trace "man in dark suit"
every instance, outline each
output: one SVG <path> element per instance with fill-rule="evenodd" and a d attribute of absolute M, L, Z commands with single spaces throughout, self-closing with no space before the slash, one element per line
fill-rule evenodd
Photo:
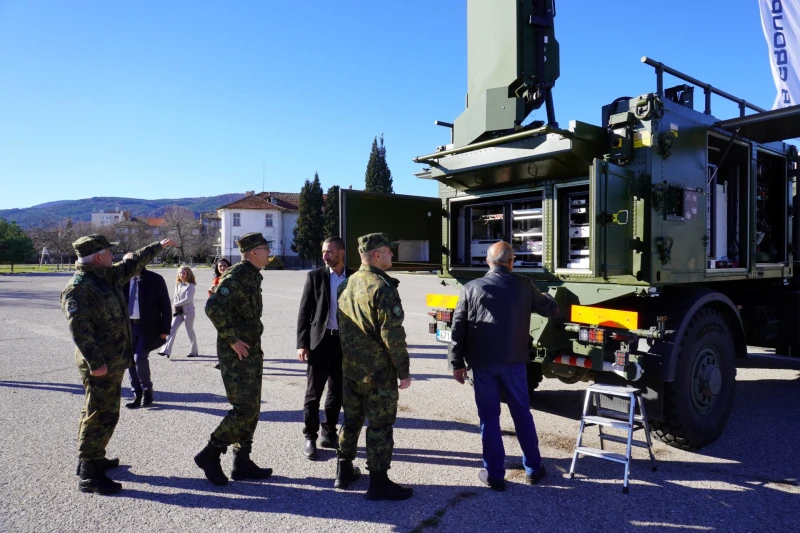
<path fill-rule="evenodd" d="M 149 359 L 149 352 L 161 346 L 169 335 L 172 315 L 171 301 L 165 281 L 161 276 L 142 268 L 123 288 L 128 310 L 131 326 L 135 365 L 129 369 L 129 376 L 134 398 L 126 407 L 132 409 L 148 406 L 153 403 L 153 393 Z"/>
<path fill-rule="evenodd" d="M 325 421 L 322 425 L 321 447 L 336 448 L 338 439 L 336 427 L 342 404 L 342 355 L 337 322 L 337 293 L 339 284 L 354 272 L 344 267 L 344 241 L 339 237 L 330 237 L 323 242 L 322 253 L 325 266 L 309 272 L 304 288 L 299 311 L 297 331 L 298 360 L 307 361 L 307 388 L 304 406 L 304 454 L 312 461 L 316 456 L 316 440 L 320 429 L 319 410 L 322 392 L 327 381 L 328 391 L 325 406 Z"/>

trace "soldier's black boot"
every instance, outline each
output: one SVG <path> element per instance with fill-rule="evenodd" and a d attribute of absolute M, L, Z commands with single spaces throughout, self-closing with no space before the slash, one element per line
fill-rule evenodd
<path fill-rule="evenodd" d="M 125 407 L 130 409 L 134 409 L 138 408 L 142 406 L 142 397 L 143 399 L 142 393 L 138 392 L 135 392 L 135 396 L 133 400 L 129 403 L 125 403 Z"/>
<path fill-rule="evenodd" d="M 144 407 L 151 405 L 153 402 L 153 393 L 152 389 L 144 389 L 141 402 L 141 406 Z"/>
<path fill-rule="evenodd" d="M 111 469 L 118 467 L 120 462 L 118 458 L 102 458 L 94 461 L 95 467 L 100 469 L 104 472 Z M 76 475 L 80 475 L 81 460 L 79 459 L 77 464 L 76 471 Z"/>
<path fill-rule="evenodd" d="M 264 480 L 270 478 L 273 472 L 271 468 L 259 468 L 250 458 L 250 452 L 234 449 L 234 453 L 233 466 L 231 476 L 233 479 L 238 481 L 250 479 L 255 480 Z"/>
<path fill-rule="evenodd" d="M 334 484 L 334 488 L 343 489 L 349 488 L 350 483 L 354 482 L 362 476 L 359 468 L 352 465 L 352 460 L 343 459 L 339 458 L 337 464 L 336 478 Z"/>
<path fill-rule="evenodd" d="M 228 479 L 222 470 L 220 462 L 220 456 L 225 451 L 215 447 L 209 443 L 203 450 L 194 457 L 195 464 L 203 470 L 207 479 L 215 485 L 223 486 L 228 483 Z"/>
<path fill-rule="evenodd" d="M 95 493 L 103 495 L 110 495 L 118 493 L 122 488 L 121 483 L 115 482 L 107 477 L 104 470 L 101 469 L 97 461 L 81 461 L 79 471 L 79 482 L 78 487 L 80 492 L 89 493 Z"/>
<path fill-rule="evenodd" d="M 409 499 L 413 494 L 413 489 L 409 487 L 404 487 L 395 483 L 388 478 L 388 474 L 386 470 L 380 471 L 370 471 L 370 483 L 369 488 L 366 494 L 366 499 L 373 501 L 382 500 L 390 500 L 395 501 Z"/>

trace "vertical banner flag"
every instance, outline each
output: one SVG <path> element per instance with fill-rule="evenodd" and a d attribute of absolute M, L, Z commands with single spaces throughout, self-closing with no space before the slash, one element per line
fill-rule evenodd
<path fill-rule="evenodd" d="M 762 25 L 769 50 L 773 76 L 777 89 L 777 95 L 773 105 L 774 109 L 800 104 L 800 0 L 758 0 L 760 9 Z"/>

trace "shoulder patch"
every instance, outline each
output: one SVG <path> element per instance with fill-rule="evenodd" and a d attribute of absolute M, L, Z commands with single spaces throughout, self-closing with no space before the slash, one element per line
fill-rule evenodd
<path fill-rule="evenodd" d="M 219 294 L 223 296 L 226 296 L 230 294 L 230 289 L 229 289 L 226 287 L 223 286 L 218 289 Z"/>
<path fill-rule="evenodd" d="M 398 317 L 402 315 L 402 310 L 400 306 L 399 305 L 395 305 L 392 311 Z"/>
<path fill-rule="evenodd" d="M 69 314 L 71 314 L 75 313 L 78 309 L 78 304 L 76 300 L 68 300 L 66 305 L 66 309 Z"/>

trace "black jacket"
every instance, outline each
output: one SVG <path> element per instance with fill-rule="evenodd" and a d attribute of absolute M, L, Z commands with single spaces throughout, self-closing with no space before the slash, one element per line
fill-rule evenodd
<path fill-rule="evenodd" d="M 309 272 L 303 291 L 298 315 L 297 336 L 297 349 L 306 348 L 312 350 L 316 349 L 325 334 L 330 308 L 330 274 L 327 265 Z M 345 267 L 345 276 L 349 278 L 355 271 Z"/>
<path fill-rule="evenodd" d="M 141 320 L 141 329 L 145 338 L 145 350 L 150 351 L 155 350 L 164 344 L 165 339 L 161 339 L 160 335 L 170 333 L 172 314 L 171 299 L 164 279 L 156 273 L 143 269 L 140 275 L 139 288 L 139 308 Z M 130 295 L 130 281 L 123 286 L 123 292 L 127 306 Z"/>
<path fill-rule="evenodd" d="M 529 361 L 531 312 L 547 317 L 558 314 L 558 305 L 551 296 L 541 293 L 529 279 L 513 274 L 507 267 L 495 266 L 482 278 L 471 281 L 466 284 L 459 299 L 453 318 L 449 359 L 454 369 L 465 368 L 465 359 L 471 368 L 485 367 L 493 363 L 523 363 Z"/>

